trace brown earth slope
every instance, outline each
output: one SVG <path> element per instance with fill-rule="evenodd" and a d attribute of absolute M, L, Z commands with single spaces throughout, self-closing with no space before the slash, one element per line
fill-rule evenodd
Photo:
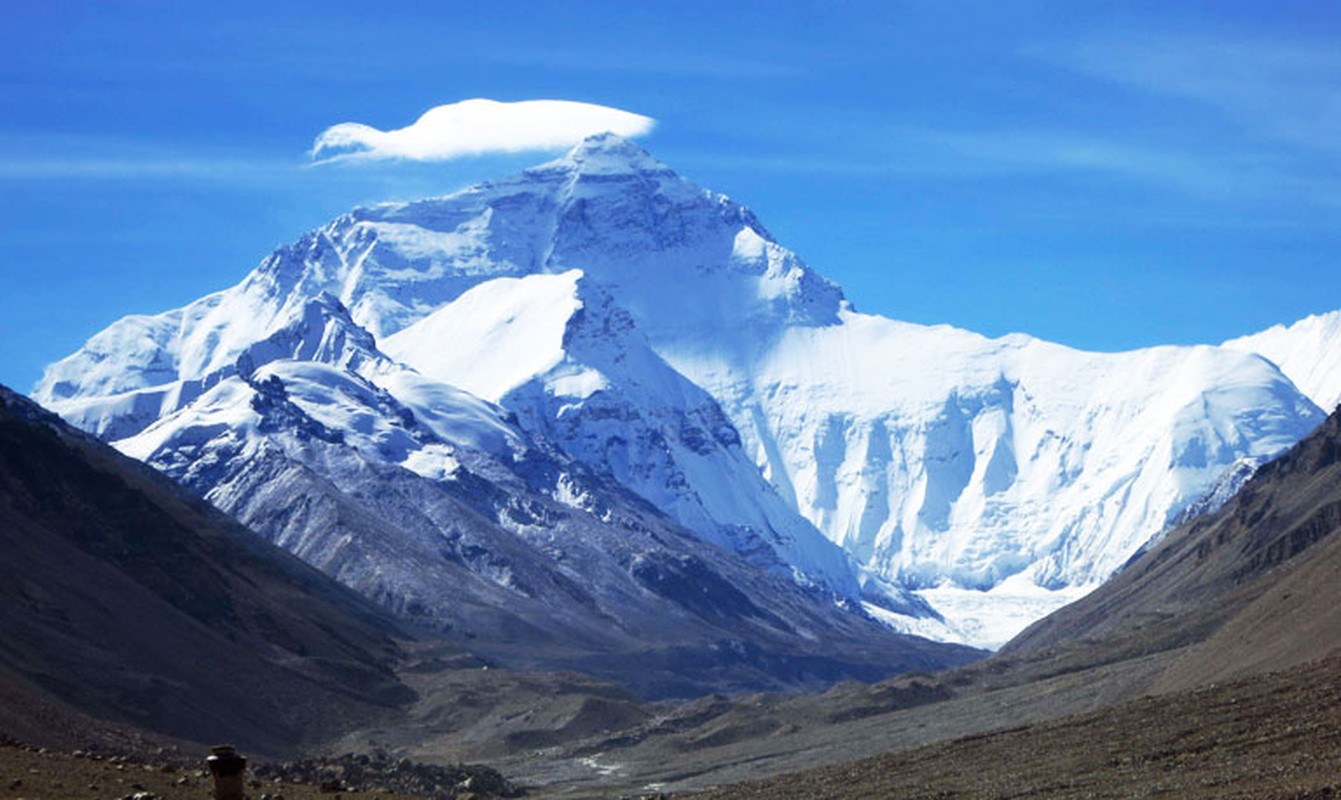
<path fill-rule="evenodd" d="M 883 755 L 870 759 L 731 786 L 695 795 L 703 800 L 821 800 L 909 800 L 1039 798 L 1238 798 L 1306 800 L 1341 797 L 1341 662 L 1331 661 L 1188 692 L 1139 699 L 1104 711 Z"/>

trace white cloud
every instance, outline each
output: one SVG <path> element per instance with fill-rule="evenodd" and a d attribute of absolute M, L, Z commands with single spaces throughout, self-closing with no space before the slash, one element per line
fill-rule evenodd
<path fill-rule="evenodd" d="M 475 99 L 434 107 L 408 127 L 386 131 L 352 121 L 331 126 L 317 137 L 310 155 L 317 161 L 396 159 L 432 161 L 491 153 L 554 149 L 572 146 L 588 136 L 608 132 L 631 137 L 648 133 L 656 122 L 649 117 L 600 105 L 565 100 L 533 100 L 507 103 L 486 99 Z"/>

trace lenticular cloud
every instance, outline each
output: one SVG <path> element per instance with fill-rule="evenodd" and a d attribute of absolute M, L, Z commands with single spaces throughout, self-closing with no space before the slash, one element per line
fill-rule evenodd
<path fill-rule="evenodd" d="M 534 100 L 507 103 L 480 98 L 434 107 L 408 127 L 386 131 L 352 121 L 331 126 L 316 138 L 311 154 L 316 161 L 391 159 L 431 161 L 491 153 L 551 149 L 571 146 L 591 135 L 609 131 L 626 137 L 648 133 L 656 122 L 648 117 L 609 107 L 565 100 Z"/>

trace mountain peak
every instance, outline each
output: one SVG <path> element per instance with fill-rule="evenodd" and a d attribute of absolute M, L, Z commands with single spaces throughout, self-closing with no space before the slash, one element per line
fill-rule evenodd
<path fill-rule="evenodd" d="M 345 306 L 331 293 L 323 291 L 291 311 L 291 320 L 266 338 L 245 348 L 237 361 L 237 370 L 248 377 L 255 369 L 276 360 L 286 359 L 322 362 L 355 370 L 359 364 L 383 359 L 372 335 L 354 322 Z"/>
<path fill-rule="evenodd" d="M 586 137 L 563 156 L 533 169 L 532 172 L 562 171 L 593 175 L 645 174 L 671 174 L 672 170 L 634 141 L 614 133 L 607 132 Z"/>

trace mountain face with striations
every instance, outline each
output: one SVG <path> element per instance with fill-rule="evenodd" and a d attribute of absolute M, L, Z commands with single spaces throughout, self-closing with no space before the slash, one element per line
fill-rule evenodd
<path fill-rule="evenodd" d="M 459 559 L 472 574 L 506 591 L 510 580 L 529 586 L 500 544 L 467 545 L 458 506 L 534 544 L 547 536 L 551 567 L 584 546 L 614 557 L 609 572 L 566 574 L 589 591 L 637 560 L 555 532 L 553 520 L 574 515 L 600 522 L 651 518 L 631 511 L 622 491 L 731 558 L 850 607 L 857 603 L 899 629 L 984 645 L 998 644 L 1029 622 L 1098 584 L 1227 475 L 1243 473 L 1302 438 L 1324 415 L 1272 362 L 1254 353 L 1215 347 L 1164 347 L 1118 354 L 1085 353 L 1020 335 L 992 339 L 945 326 L 914 325 L 856 312 L 837 287 L 780 244 L 747 208 L 682 179 L 632 142 L 603 134 L 540 168 L 440 198 L 356 209 L 270 255 L 238 285 L 158 316 L 123 318 L 47 371 L 34 396 L 72 421 L 172 474 L 306 558 L 394 606 L 446 608 L 455 599 L 431 597 L 437 578 L 409 591 L 445 529 Z M 378 529 L 414 517 L 423 552 L 413 556 Z M 431 511 L 443 491 L 453 509 Z M 345 538 L 321 535 L 335 520 Z"/>

